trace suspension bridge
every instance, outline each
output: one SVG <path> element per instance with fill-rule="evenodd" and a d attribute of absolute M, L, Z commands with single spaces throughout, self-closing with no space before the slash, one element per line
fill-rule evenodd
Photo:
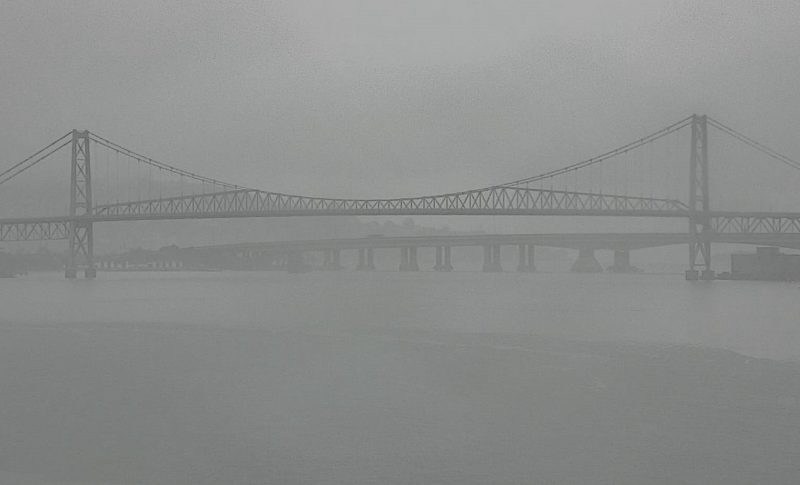
<path fill-rule="evenodd" d="M 95 278 L 94 225 L 106 222 L 158 220 L 320 216 L 462 215 L 521 216 L 574 216 L 685 219 L 689 232 L 675 240 L 689 245 L 688 279 L 714 279 L 711 263 L 711 242 L 740 241 L 769 242 L 772 235 L 786 245 L 787 238 L 800 240 L 800 202 L 793 197 L 800 181 L 800 163 L 706 115 L 694 115 L 598 156 L 529 177 L 475 189 L 429 196 L 393 198 L 332 198 L 295 195 L 246 187 L 188 171 L 143 155 L 90 131 L 73 130 L 0 173 L 0 197 L 9 186 L 28 183 L 23 179 L 61 152 L 69 150 L 69 198 L 63 202 L 59 213 L 0 218 L 0 241 L 67 240 L 69 245 L 65 276 L 74 279 L 82 269 L 88 278 Z M 716 156 L 714 166 L 709 161 L 709 130 L 736 144 L 732 151 Z M 716 188 L 712 207 L 712 179 L 727 184 L 738 167 L 741 188 Z M 754 155 L 773 163 L 772 167 L 757 165 Z M 52 212 L 60 209 L 41 203 L 40 209 Z M 760 181 L 773 176 L 774 181 Z"/>

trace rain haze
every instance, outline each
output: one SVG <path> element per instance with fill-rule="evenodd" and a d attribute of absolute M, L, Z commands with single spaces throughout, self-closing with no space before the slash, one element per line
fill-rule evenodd
<path fill-rule="evenodd" d="M 800 453 L 800 106 L 800 3 L 789 1 L 366 1 L 156 2 L 0 0 L 0 417 L 0 484 L 260 484 L 799 483 Z"/>

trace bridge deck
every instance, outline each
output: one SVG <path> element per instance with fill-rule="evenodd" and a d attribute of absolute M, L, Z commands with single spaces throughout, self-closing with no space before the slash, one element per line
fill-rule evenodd
<path fill-rule="evenodd" d="M 243 243 L 194 247 L 186 249 L 195 251 L 218 250 L 235 252 L 246 251 L 272 251 L 276 252 L 299 251 L 310 251 L 332 249 L 395 248 L 402 247 L 432 247 L 445 246 L 458 247 L 492 245 L 509 245 L 530 244 L 538 246 L 583 249 L 629 250 L 689 243 L 691 236 L 687 233 L 563 233 L 561 234 L 495 234 L 416 236 L 400 236 L 326 239 Z M 768 245 L 789 248 L 800 248 L 800 234 L 775 235 L 769 234 L 718 234 L 713 237 L 712 242 L 733 244 Z"/>

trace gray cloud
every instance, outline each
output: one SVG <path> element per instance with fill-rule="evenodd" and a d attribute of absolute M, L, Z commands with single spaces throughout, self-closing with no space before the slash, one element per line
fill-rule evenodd
<path fill-rule="evenodd" d="M 790 153 L 800 153 L 792 128 L 800 110 L 795 91 L 800 65 L 797 55 L 800 8 L 796 2 L 722 2 L 654 1 L 494 2 L 432 1 L 384 2 L 347 0 L 290 2 L 4 2 L 0 8 L 0 58 L 4 88 L 0 94 L 3 156 L 9 164 L 71 127 L 87 127 L 155 157 L 214 176 L 268 189 L 337 196 L 376 196 L 462 189 L 527 175 L 597 153 L 691 113 L 707 111 Z"/>

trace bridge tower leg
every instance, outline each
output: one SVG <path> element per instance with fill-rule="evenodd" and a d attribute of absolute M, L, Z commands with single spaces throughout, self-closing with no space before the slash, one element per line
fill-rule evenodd
<path fill-rule="evenodd" d="M 72 135 L 72 145 L 70 191 L 69 249 L 65 271 L 66 278 L 73 279 L 77 277 L 79 263 L 85 266 L 85 278 L 96 278 L 96 270 L 93 259 L 93 225 L 91 221 L 81 220 L 82 217 L 91 217 L 93 213 L 89 132 L 73 130 Z"/>
<path fill-rule="evenodd" d="M 710 215 L 709 170 L 707 124 L 707 116 L 693 115 L 690 160 L 690 190 L 689 199 L 690 205 L 689 228 L 690 237 L 689 250 L 689 268 L 686 272 L 686 280 L 713 280 L 715 276 L 711 266 L 711 241 L 712 231 Z"/>

